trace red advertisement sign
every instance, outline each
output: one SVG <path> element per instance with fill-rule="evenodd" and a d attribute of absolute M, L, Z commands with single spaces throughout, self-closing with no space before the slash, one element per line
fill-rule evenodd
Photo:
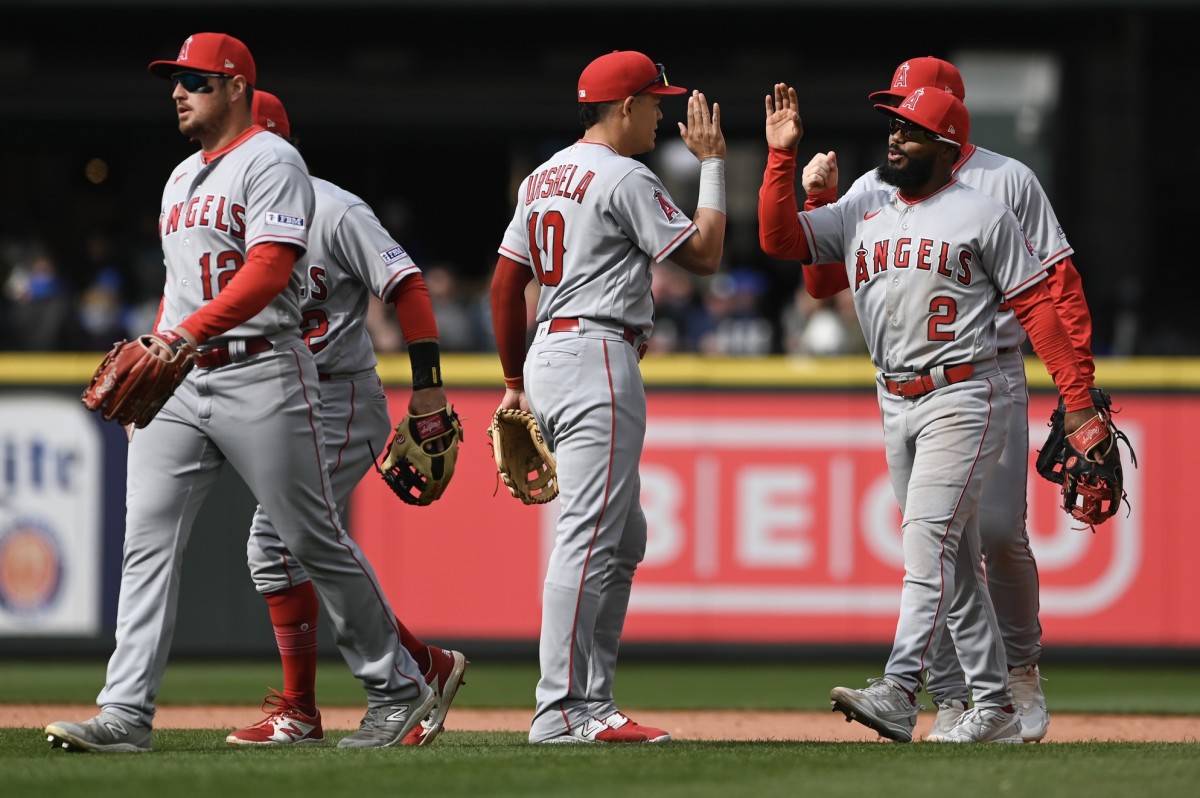
<path fill-rule="evenodd" d="M 643 504 L 651 530 L 646 558 L 636 575 L 625 640 L 813 644 L 890 642 L 894 633 L 902 574 L 898 507 L 887 475 L 878 407 L 873 392 L 688 392 L 662 391 L 649 394 L 650 420 L 642 466 Z M 1040 573 L 1044 637 L 1046 644 L 1200 646 L 1200 589 L 1188 573 L 1200 557 L 1200 539 L 1187 528 L 1186 475 L 1167 467 L 1200 448 L 1200 398 L 1191 396 L 1130 396 L 1119 398 L 1118 423 L 1133 441 L 1141 466 L 1125 461 L 1130 507 L 1092 532 L 1080 529 L 1058 506 L 1058 488 L 1030 471 L 1028 528 Z M 467 431 L 453 482 L 440 502 L 424 508 L 403 506 L 378 479 L 366 478 L 351 503 L 350 528 L 373 562 L 398 612 L 419 634 L 431 637 L 530 640 L 538 636 L 542 579 L 557 516 L 557 504 L 526 508 L 499 486 L 485 430 L 500 391 L 455 391 L 453 398 Z M 1032 397 L 1031 459 L 1042 443 L 1055 394 Z M 397 390 L 390 398 L 399 407 L 407 397 Z"/>

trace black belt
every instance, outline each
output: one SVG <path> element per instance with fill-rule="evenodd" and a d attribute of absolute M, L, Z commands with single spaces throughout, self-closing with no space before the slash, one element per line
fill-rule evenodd
<path fill-rule="evenodd" d="M 906 398 L 916 398 L 929 393 L 945 385 L 938 385 L 930 371 L 916 375 L 913 379 L 900 382 L 885 378 L 884 384 L 887 391 L 892 394 Z M 958 383 L 971 377 L 975 370 L 973 364 L 961 364 L 944 368 L 944 380 L 946 385 Z"/>
<path fill-rule="evenodd" d="M 548 330 L 549 334 L 572 332 L 579 332 L 581 326 L 579 318 L 555 318 L 550 320 Z M 646 349 L 645 342 L 639 347 L 636 342 L 640 336 L 640 332 L 632 327 L 624 326 L 621 331 L 622 339 L 637 348 L 639 356 L 644 356 Z"/>
<path fill-rule="evenodd" d="M 197 352 L 194 359 L 195 367 L 202 369 L 212 369 L 231 364 L 234 360 L 230 352 L 230 347 L 234 342 L 218 345 L 203 349 Z M 264 337 L 241 339 L 244 349 L 239 359 L 263 353 L 274 349 L 271 341 Z"/>

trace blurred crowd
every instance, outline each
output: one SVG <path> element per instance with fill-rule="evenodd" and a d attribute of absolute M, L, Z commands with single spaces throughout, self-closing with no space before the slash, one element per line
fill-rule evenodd
<path fill-rule="evenodd" d="M 80 253 L 65 254 L 43 241 L 0 241 L 0 351 L 105 351 L 116 341 L 152 330 L 161 295 L 163 270 L 156 240 L 142 249 L 120 251 L 103 231 L 95 231 L 86 236 Z M 861 354 L 867 351 L 847 291 L 834 300 L 813 300 L 801 286 L 782 285 L 772 273 L 749 267 L 731 267 L 712 277 L 699 279 L 668 262 L 653 265 L 656 324 L 649 351 L 738 356 L 779 354 L 819 356 Z M 489 296 L 490 273 L 473 279 L 450 263 L 421 264 L 437 316 L 442 348 L 448 352 L 494 352 Z M 393 313 L 376 299 L 367 321 L 378 353 L 402 351 L 403 339 Z M 536 283 L 531 283 L 528 305 L 531 331 L 536 307 Z"/>

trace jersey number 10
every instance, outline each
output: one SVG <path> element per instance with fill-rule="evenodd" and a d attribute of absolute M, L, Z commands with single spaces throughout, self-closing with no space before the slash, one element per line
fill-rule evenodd
<path fill-rule="evenodd" d="M 565 251 L 564 236 L 565 219 L 560 211 L 548 211 L 541 214 L 535 212 L 530 215 L 528 222 L 529 248 L 534 268 L 534 272 L 540 284 L 544 286 L 555 286 L 561 282 Z"/>

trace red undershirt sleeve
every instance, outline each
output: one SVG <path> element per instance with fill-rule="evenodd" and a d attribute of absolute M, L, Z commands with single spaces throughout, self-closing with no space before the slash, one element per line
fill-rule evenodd
<path fill-rule="evenodd" d="M 796 150 L 769 148 L 768 158 L 759 195 L 758 217 L 760 245 L 766 254 L 775 258 L 805 261 L 811 257 L 807 243 L 799 224 L 795 185 Z"/>
<path fill-rule="evenodd" d="M 406 343 L 430 339 L 437 339 L 439 334 L 435 315 L 427 286 L 422 274 L 418 272 L 405 277 L 395 287 L 387 299 L 394 307 L 395 314 Z"/>
<path fill-rule="evenodd" d="M 1075 348 L 1055 309 L 1050 290 L 1044 281 L 1039 281 L 1026 290 L 1009 298 L 1009 302 L 1062 396 L 1067 411 L 1083 410 L 1094 406 L 1088 390 L 1088 384 L 1080 367 Z"/>
<path fill-rule="evenodd" d="M 178 325 L 194 337 L 198 343 L 203 343 L 249 320 L 267 306 L 287 285 L 301 251 L 292 245 L 275 242 L 267 242 L 251 247 L 244 264 L 217 296 Z"/>
<path fill-rule="evenodd" d="M 523 389 L 523 367 L 525 358 L 527 338 L 525 288 L 533 278 L 532 269 L 504 256 L 499 256 L 490 288 L 490 300 L 495 338 L 506 386 L 513 389 Z"/>
<path fill-rule="evenodd" d="M 1082 287 L 1082 279 L 1069 256 L 1053 264 L 1049 271 L 1047 282 L 1058 314 L 1075 347 L 1080 368 L 1089 386 L 1094 387 L 1095 360 L 1091 349 L 1092 325 L 1090 313 Z"/>

